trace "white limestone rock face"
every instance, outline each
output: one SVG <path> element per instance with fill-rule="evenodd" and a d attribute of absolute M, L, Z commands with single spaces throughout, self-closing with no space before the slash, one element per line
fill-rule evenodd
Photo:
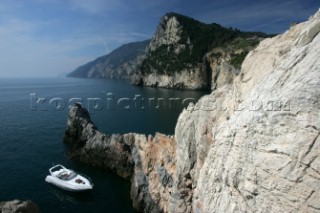
<path fill-rule="evenodd" d="M 207 87 L 207 76 L 206 71 L 204 67 L 197 67 L 192 69 L 174 73 L 172 76 L 168 75 L 160 75 L 155 72 L 147 75 L 143 77 L 143 81 L 145 86 L 155 87 L 170 88 L 180 89 L 193 90 L 200 90 Z"/>
<path fill-rule="evenodd" d="M 149 45 L 147 51 L 153 51 L 155 50 L 162 45 L 170 45 L 172 44 L 177 45 L 181 38 L 182 28 L 182 27 L 179 22 L 175 16 L 164 16 L 160 22 L 160 23 L 157 28 L 156 32 Z"/>
<path fill-rule="evenodd" d="M 214 92 L 200 99 L 198 103 L 190 106 L 181 113 L 176 126 L 174 137 L 157 134 L 153 137 L 133 133 L 109 136 L 97 131 L 87 112 L 78 105 L 71 108 L 65 137 L 65 141 L 75 145 L 82 160 L 89 163 L 111 169 L 121 176 L 131 179 L 131 195 L 134 205 L 139 211 L 150 212 L 274 212 L 320 212 L 320 49 L 320 36 L 319 32 L 320 10 L 306 22 L 294 26 L 284 34 L 262 41 L 259 46 L 248 54 L 238 75 L 234 75 L 232 70 L 224 77 L 218 77 L 216 82 L 228 82 L 228 84 L 219 86 Z M 161 80 L 165 82 L 173 81 L 163 76 Z M 229 84 L 231 78 L 236 78 Z"/>
<path fill-rule="evenodd" d="M 248 55 L 243 64 L 240 76 L 236 78 L 231 89 L 224 87 L 216 91 L 210 97 L 217 102 L 224 98 L 226 111 L 207 112 L 207 116 L 212 119 L 216 116 L 229 118 L 213 122 L 209 131 L 212 138 L 209 144 L 210 149 L 200 171 L 192 201 L 192 211 L 197 212 L 320 212 L 320 116 L 320 36 L 319 31 L 320 11 L 306 22 L 296 25 L 282 35 L 269 39 L 264 40 L 258 47 Z M 205 120 L 195 121 L 194 127 L 209 123 Z M 178 147 L 191 141 L 182 141 L 177 139 Z M 221 90 L 229 91 L 218 98 L 217 93 Z M 186 113 L 183 113 L 179 120 L 185 119 Z M 194 141 L 196 149 L 201 147 Z M 189 164 L 179 163 L 185 166 Z"/>
<path fill-rule="evenodd" d="M 208 80 L 207 69 L 204 65 L 194 66 L 190 66 L 190 68 L 182 70 L 178 70 L 172 74 L 165 74 L 160 70 L 155 69 L 151 72 L 142 76 L 141 75 L 138 79 L 135 75 L 132 79 L 131 84 L 142 84 L 145 86 L 153 87 L 170 88 L 178 89 L 197 90 L 206 89 L 208 86 Z M 151 41 L 146 51 L 146 56 L 157 50 L 159 48 L 164 45 L 172 45 L 174 49 L 172 54 L 180 54 L 188 45 L 191 50 L 192 46 L 189 41 L 185 43 L 180 43 L 181 38 L 183 31 L 183 27 L 176 16 L 166 15 L 161 20 L 158 26 L 154 36 Z M 140 78 L 141 78 L 143 82 L 140 82 Z"/>

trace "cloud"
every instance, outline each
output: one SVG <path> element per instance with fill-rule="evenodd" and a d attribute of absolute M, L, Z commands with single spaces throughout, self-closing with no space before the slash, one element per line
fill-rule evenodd
<path fill-rule="evenodd" d="M 306 5 L 299 0 L 284 1 L 280 2 L 275 0 L 265 1 L 242 0 L 244 1 L 228 0 L 221 1 L 203 0 L 188 2 L 177 0 L 93 0 L 88 1 L 82 0 L 40 0 L 20 1 L 19 5 L 15 1 L 3 0 L 0 5 L 0 76 L 9 75 L 22 76 L 57 75 L 62 72 L 67 72 L 84 63 L 109 52 L 122 44 L 151 38 L 160 17 L 166 12 L 172 11 L 184 14 L 206 22 L 216 22 L 225 25 L 247 30 L 280 31 L 287 28 L 288 22 L 303 20 L 314 12 L 311 6 Z M 309 2 L 316 0 L 305 0 Z"/>
<path fill-rule="evenodd" d="M 19 18 L 14 18 L 0 21 L 0 60 L 2 68 L 0 70 L 0 76 L 55 76 L 61 73 L 71 71 L 78 66 L 96 58 L 101 55 L 109 53 L 113 49 L 122 44 L 149 38 L 149 36 L 139 32 L 134 31 L 131 26 L 117 24 L 111 25 L 102 31 L 96 31 L 89 28 L 76 28 L 71 31 L 68 36 L 65 36 L 61 39 L 57 39 L 55 35 L 45 36 L 40 33 L 45 29 L 60 23 L 55 21 L 51 22 L 23 20 Z"/>
<path fill-rule="evenodd" d="M 118 10 L 123 9 L 125 8 L 123 2 L 122 4 L 121 0 L 92 0 L 88 1 L 78 0 L 69 0 L 71 4 L 72 7 L 77 10 L 79 9 L 89 14 L 96 15 L 102 15 L 106 13 L 106 12 Z"/>
<path fill-rule="evenodd" d="M 89 19 L 85 22 L 75 20 L 67 24 L 65 18 L 57 19 L 51 19 L 45 16 L 34 18 L 32 14 L 27 14 L 26 9 L 34 8 L 33 5 L 21 5 L 11 4 L 7 3 L 0 5 L 0 43 L 0 61 L 1 65 L 0 72 L 0 76 L 55 76 L 60 73 L 72 71 L 75 68 L 101 55 L 106 54 L 121 44 L 132 41 L 141 40 L 144 35 L 134 31 L 131 26 L 127 26 L 115 23 L 106 24 L 108 27 L 103 27 L 105 23 L 101 25 L 97 24 L 97 19 Z M 104 1 L 98 1 L 83 3 L 72 0 L 78 7 L 83 7 L 86 13 L 101 13 L 104 9 Z M 36 2 L 39 0 L 32 0 L 32 4 L 36 4 L 40 8 L 53 5 L 61 7 L 60 0 L 47 2 L 46 4 Z M 109 0 L 107 5 L 113 4 L 112 8 L 118 5 Z M 64 11 L 69 12 L 73 8 L 65 8 Z"/>
<path fill-rule="evenodd" d="M 69 71 L 80 64 L 92 59 L 92 56 L 83 56 L 85 55 L 72 56 L 72 53 L 84 48 L 88 48 L 95 45 L 99 45 L 99 40 L 92 37 L 90 38 L 80 38 L 74 39 L 68 38 L 57 41 L 53 39 L 41 38 L 37 37 L 36 32 L 43 27 L 43 22 L 31 22 L 15 18 L 0 22 L 0 64 L 1 62 L 0 76 L 55 76 L 59 73 Z"/>

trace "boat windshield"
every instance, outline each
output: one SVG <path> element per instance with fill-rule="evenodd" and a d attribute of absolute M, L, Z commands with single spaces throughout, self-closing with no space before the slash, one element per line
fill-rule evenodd
<path fill-rule="evenodd" d="M 78 175 L 76 173 L 72 171 L 69 176 L 68 180 L 70 180 L 76 177 Z"/>
<path fill-rule="evenodd" d="M 78 175 L 74 172 L 72 171 L 69 173 L 62 172 L 59 176 L 60 179 L 63 180 L 68 181 L 73 179 Z"/>

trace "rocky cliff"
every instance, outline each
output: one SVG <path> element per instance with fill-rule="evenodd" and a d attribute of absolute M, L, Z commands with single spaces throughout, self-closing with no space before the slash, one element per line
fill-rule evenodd
<path fill-rule="evenodd" d="M 172 136 L 168 136 L 158 133 L 154 137 L 150 136 L 147 137 L 142 134 L 130 133 L 122 135 L 117 134 L 107 135 L 99 131 L 91 120 L 88 111 L 77 103 L 70 109 L 65 136 L 65 141 L 70 147 L 70 155 L 73 157 L 79 157 L 81 161 L 92 165 L 112 171 L 124 178 L 131 180 L 132 184 L 131 189 L 131 196 L 133 201 L 133 205 L 140 211 L 153 212 L 159 212 L 167 207 L 167 202 L 171 192 L 172 184 L 172 176 L 175 169 L 175 141 Z"/>
<path fill-rule="evenodd" d="M 206 98 L 220 104 L 216 106 L 223 106 L 223 111 L 216 110 L 208 114 L 212 120 L 212 124 L 208 128 L 212 137 L 203 166 L 196 164 L 195 174 L 199 174 L 192 203 L 192 209 L 196 212 L 320 212 L 320 144 L 319 135 L 320 89 L 320 10 L 309 21 L 296 25 L 283 34 L 271 39 L 266 39 L 253 51 L 249 53 L 242 66 L 241 74 L 235 80 L 233 86 L 221 88 Z M 183 112 L 181 119 L 190 114 Z"/>
<path fill-rule="evenodd" d="M 261 33 L 242 32 L 236 29 L 222 27 L 218 24 L 205 24 L 191 18 L 175 13 L 168 13 L 162 18 L 152 39 L 146 41 L 127 44 L 116 49 L 109 54 L 101 57 L 78 68 L 67 76 L 72 77 L 120 79 L 128 79 L 132 84 L 145 86 L 195 90 L 204 89 L 215 89 L 217 86 L 231 83 L 233 79 L 239 72 L 243 60 L 247 53 L 255 47 L 264 38 L 269 36 Z"/>
<path fill-rule="evenodd" d="M 151 40 L 145 40 L 147 41 L 128 43 L 130 44 L 125 44 L 116 49 L 110 53 L 104 56 L 102 56 L 88 63 L 77 68 L 68 75 L 68 77 L 95 78 L 121 79 L 127 79 L 131 77 L 135 73 L 137 66 L 142 60 L 144 56 L 145 50 L 150 41 Z"/>
<path fill-rule="evenodd" d="M 186 89 L 215 89 L 217 84 L 221 84 L 230 83 L 234 77 L 238 72 L 245 55 L 259 43 L 261 39 L 267 37 L 267 34 L 259 33 L 242 32 L 236 29 L 222 27 L 218 24 L 205 24 L 191 18 L 175 13 L 168 13 L 162 18 L 152 39 L 146 51 L 146 56 L 138 67 L 137 75 L 132 79 L 132 83 L 141 84 L 147 86 L 171 88 Z"/>
<path fill-rule="evenodd" d="M 248 54 L 243 63 L 241 71 L 230 84 L 222 85 L 209 95 L 205 96 L 195 105 L 191 105 L 181 113 L 177 123 L 174 137 L 157 134 L 153 137 L 131 133 L 120 136 L 105 136 L 94 128 L 88 117 L 88 113 L 84 113 L 86 119 L 76 112 L 86 111 L 79 105 L 75 105 L 70 112 L 66 134 L 69 143 L 76 146 L 81 159 L 96 164 L 95 158 L 101 158 L 102 166 L 113 168 L 105 159 L 114 159 L 116 163 L 114 170 L 122 176 L 123 167 L 129 168 L 127 177 L 132 181 L 131 195 L 135 207 L 146 212 L 297 212 L 320 212 L 320 116 L 320 10 L 307 21 L 292 27 L 284 34 L 262 41 L 259 46 Z"/>

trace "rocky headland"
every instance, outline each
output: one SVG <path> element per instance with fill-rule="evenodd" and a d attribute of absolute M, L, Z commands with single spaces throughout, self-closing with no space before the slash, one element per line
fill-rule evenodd
<path fill-rule="evenodd" d="M 154 137 L 141 134 L 130 133 L 122 135 L 106 135 L 97 130 L 88 113 L 80 104 L 75 104 L 70 111 L 64 140 L 70 145 L 71 153 L 87 163 L 114 171 L 121 176 L 131 180 L 131 195 L 134 205 L 139 211 L 152 212 L 320 212 L 320 48 L 320 10 L 307 21 L 293 26 L 283 34 L 261 41 L 257 48 L 249 52 L 244 61 L 240 72 L 227 84 L 218 84 L 212 93 L 200 99 L 196 105 L 191 105 L 181 113 L 176 126 L 174 136 L 168 136 L 157 133 Z"/>
<path fill-rule="evenodd" d="M 142 42 L 137 42 L 124 45 L 111 52 L 110 54 L 103 56 L 76 69 L 67 76 L 74 77 L 118 79 L 126 79 L 135 85 L 180 89 L 196 90 L 215 89 L 219 86 L 232 82 L 233 78 L 239 73 L 242 62 L 250 50 L 254 49 L 261 40 L 269 36 L 268 34 L 253 32 L 242 32 L 238 29 L 226 28 L 214 23 L 210 24 L 205 24 L 186 16 L 175 13 L 167 13 L 161 20 L 152 39 Z"/>

